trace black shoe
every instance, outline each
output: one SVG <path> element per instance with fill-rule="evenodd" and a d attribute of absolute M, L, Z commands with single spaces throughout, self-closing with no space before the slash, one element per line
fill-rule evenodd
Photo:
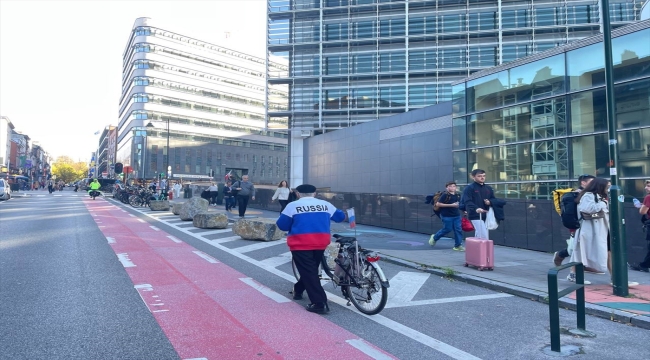
<path fill-rule="evenodd" d="M 320 314 L 324 314 L 329 312 L 329 307 L 327 303 L 319 303 L 317 304 L 309 304 L 306 308 L 307 311 Z"/>
<path fill-rule="evenodd" d="M 629 265 L 630 269 L 643 272 L 650 272 L 650 269 L 648 267 L 644 267 L 638 264 L 634 265 Z"/>
<path fill-rule="evenodd" d="M 293 294 L 293 299 L 296 300 L 302 300 L 303 298 L 303 292 L 297 293 L 295 289 L 295 283 L 293 287 L 292 286 L 292 291 L 288 292 L 291 294 Z"/>

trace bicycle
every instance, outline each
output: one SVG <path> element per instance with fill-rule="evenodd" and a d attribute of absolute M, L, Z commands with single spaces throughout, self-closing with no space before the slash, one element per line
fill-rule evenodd
<path fill-rule="evenodd" d="M 387 303 L 389 282 L 378 264 L 380 256 L 371 250 L 359 248 L 356 237 L 344 237 L 337 234 L 332 234 L 336 240 L 325 252 L 320 265 L 319 277 L 323 280 L 323 271 L 332 282 L 334 287 L 340 286 L 343 296 L 348 301 L 347 306 L 353 305 L 361 312 L 367 315 L 375 315 L 382 311 Z M 292 268 L 295 278 L 299 281 L 300 275 L 292 258 Z"/>

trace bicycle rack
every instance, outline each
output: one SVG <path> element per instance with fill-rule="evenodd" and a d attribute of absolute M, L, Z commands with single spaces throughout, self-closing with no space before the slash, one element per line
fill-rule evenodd
<path fill-rule="evenodd" d="M 576 300 L 577 330 L 575 335 L 586 337 L 592 337 L 596 335 L 586 330 L 585 313 L 584 269 L 583 263 L 573 262 L 556 267 L 549 270 L 547 275 L 548 283 L 550 326 L 551 340 L 551 351 L 556 352 L 561 352 L 560 333 L 559 299 L 575 291 L 576 291 Z M 558 292 L 558 275 L 559 271 L 571 267 L 576 267 L 576 283 Z"/>

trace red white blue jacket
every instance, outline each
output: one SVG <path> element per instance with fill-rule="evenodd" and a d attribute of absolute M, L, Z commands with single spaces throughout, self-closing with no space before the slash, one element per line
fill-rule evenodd
<path fill-rule="evenodd" d="M 330 221 L 340 222 L 344 220 L 345 216 L 344 212 L 338 209 L 329 202 L 311 197 L 305 197 L 289 203 L 285 208 L 276 222 L 279 229 L 289 232 L 287 238 L 287 243 L 291 251 L 300 250 L 323 250 L 331 243 L 330 226 Z"/>

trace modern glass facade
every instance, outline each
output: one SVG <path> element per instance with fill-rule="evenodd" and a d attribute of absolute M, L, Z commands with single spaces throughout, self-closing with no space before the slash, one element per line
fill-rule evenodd
<path fill-rule="evenodd" d="M 480 0 L 395 1 L 385 0 L 268 0 L 268 58 L 286 65 L 286 69 L 268 69 L 268 89 L 282 88 L 288 90 L 290 107 L 285 110 L 269 109 L 269 121 L 290 122 L 292 129 L 309 129 L 316 133 L 350 126 L 382 117 L 450 100 L 452 95 L 452 84 L 480 71 L 600 33 L 600 19 L 599 0 L 500 0 L 496 1 Z M 610 0 L 610 7 L 613 29 L 638 20 L 643 0 Z"/>
<path fill-rule="evenodd" d="M 487 179 L 503 197 L 524 198 L 548 198 L 552 190 L 566 185 L 582 174 L 592 174 L 609 178 L 609 161 L 602 36 L 595 36 L 533 56 L 481 72 L 453 85 L 453 141 L 454 179 L 461 184 L 470 182 L 468 173 L 477 167 L 487 171 Z M 612 32 L 616 112 L 618 131 L 620 177 L 627 193 L 637 196 L 642 193 L 642 180 L 650 176 L 650 20 L 645 20 Z"/>
<path fill-rule="evenodd" d="M 205 176 L 211 173 L 219 180 L 227 170 L 235 170 L 239 174 L 249 174 L 256 183 L 276 183 L 287 177 L 288 168 L 285 164 L 288 148 L 287 123 L 277 119 L 267 122 L 266 109 L 287 110 L 287 93 L 277 89 L 266 89 L 266 69 L 283 69 L 282 65 L 172 32 L 158 27 L 149 18 L 139 18 L 135 22 L 123 55 L 122 95 L 120 100 L 116 159 L 130 169 L 133 177 L 150 178 L 167 171 L 165 165 L 169 165 L 174 176 L 187 178 Z M 278 164 L 268 165 L 252 161 L 254 155 L 277 160 Z M 169 150 L 166 144 L 169 136 Z"/>

